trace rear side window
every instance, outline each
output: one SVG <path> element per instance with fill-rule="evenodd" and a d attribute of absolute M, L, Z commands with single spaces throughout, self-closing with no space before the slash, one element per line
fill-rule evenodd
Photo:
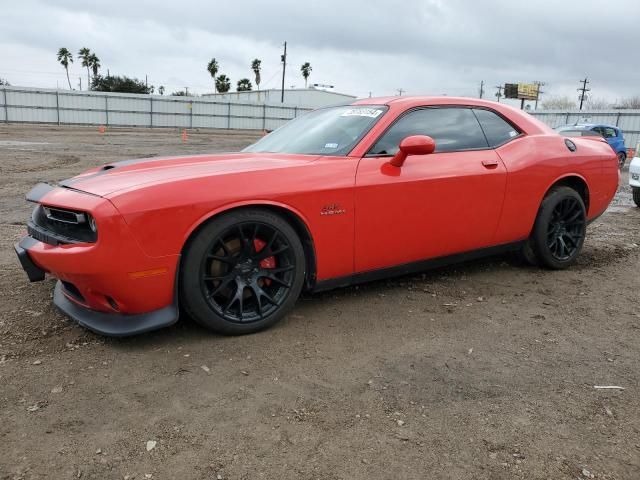
<path fill-rule="evenodd" d="M 476 149 L 488 149 L 488 143 L 472 110 L 468 108 L 448 108 L 425 108 L 409 112 L 402 117 L 386 131 L 370 151 L 368 155 L 394 155 L 399 150 L 399 144 L 405 137 L 413 135 L 426 135 L 432 137 L 436 144 L 436 152 L 445 152 Z"/>
<path fill-rule="evenodd" d="M 604 135 L 604 137 L 607 138 L 617 137 L 617 133 L 615 129 L 613 128 L 608 127 L 604 127 L 602 128 Z"/>
<path fill-rule="evenodd" d="M 514 127 L 494 112 L 482 109 L 474 109 L 474 112 L 485 134 L 490 147 L 496 147 L 505 143 L 517 136 L 519 133 Z"/>

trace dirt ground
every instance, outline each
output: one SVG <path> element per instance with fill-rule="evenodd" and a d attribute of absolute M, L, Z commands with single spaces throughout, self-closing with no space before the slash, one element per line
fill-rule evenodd
<path fill-rule="evenodd" d="M 566 271 L 554 272 L 521 266 L 504 256 L 302 298 L 291 315 L 273 329 L 254 335 L 234 338 L 215 336 L 186 320 L 160 332 L 125 339 L 108 339 L 89 333 L 56 311 L 51 303 L 54 280 L 29 284 L 13 253 L 12 245 L 21 237 L 30 209 L 23 196 L 35 182 L 61 180 L 96 164 L 126 158 L 235 150 L 253 141 L 256 135 L 244 132 L 191 132 L 185 144 L 176 130 L 118 130 L 102 135 L 94 128 L 0 125 L 0 479 L 109 479 L 439 479 L 640 479 L 640 275 L 640 210 L 632 207 L 629 190 L 623 186 L 610 210 L 589 228 L 587 242 L 577 265 Z M 622 386 L 624 390 L 595 390 L 596 385 Z"/>

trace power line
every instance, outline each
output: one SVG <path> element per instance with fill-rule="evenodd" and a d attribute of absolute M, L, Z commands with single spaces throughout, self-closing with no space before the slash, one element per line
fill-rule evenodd
<path fill-rule="evenodd" d="M 582 87 L 578 88 L 576 91 L 581 92 L 579 96 L 580 102 L 579 110 L 582 110 L 584 101 L 588 98 L 587 97 L 586 92 L 588 92 L 592 89 L 587 88 L 587 84 L 589 83 L 587 76 L 585 79 L 579 81 L 582 85 Z"/>

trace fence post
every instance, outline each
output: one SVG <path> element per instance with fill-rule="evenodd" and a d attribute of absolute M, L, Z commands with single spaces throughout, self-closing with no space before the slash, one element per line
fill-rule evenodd
<path fill-rule="evenodd" d="M 150 101 L 150 128 L 153 128 L 153 97 L 151 96 L 149 97 Z"/>
<path fill-rule="evenodd" d="M 568 111 L 566 114 L 566 119 L 565 124 L 569 124 L 569 118 L 570 114 Z"/>
<path fill-rule="evenodd" d="M 193 126 L 193 102 L 191 99 L 188 106 L 189 106 L 190 114 L 189 113 L 190 119 L 190 127 L 192 130 Z"/>
<path fill-rule="evenodd" d="M 109 119 L 108 110 L 109 112 L 108 105 L 108 97 L 109 96 L 105 95 L 105 108 L 106 126 L 110 125 L 109 124 Z"/>
<path fill-rule="evenodd" d="M 231 101 L 228 102 L 227 117 L 227 129 L 230 129 L 231 127 Z"/>
<path fill-rule="evenodd" d="M 4 88 L 3 89 L 4 97 L 4 101 L 5 119 L 5 123 L 9 123 L 8 112 L 8 107 L 7 103 L 8 103 L 7 91 L 6 87 Z"/>
<path fill-rule="evenodd" d="M 621 116 L 621 112 L 618 112 L 616 118 L 616 124 L 615 124 L 617 128 L 619 125 L 619 121 Z"/>
<path fill-rule="evenodd" d="M 266 104 L 267 103 L 263 104 L 263 108 L 262 125 L 262 129 L 263 131 L 266 130 Z"/>
<path fill-rule="evenodd" d="M 56 104 L 57 122 L 58 127 L 60 124 L 60 115 L 59 96 L 59 92 L 60 91 L 56 90 Z"/>
<path fill-rule="evenodd" d="M 298 107 L 296 107 L 298 106 L 294 107 L 294 118 L 297 118 L 297 113 Z"/>

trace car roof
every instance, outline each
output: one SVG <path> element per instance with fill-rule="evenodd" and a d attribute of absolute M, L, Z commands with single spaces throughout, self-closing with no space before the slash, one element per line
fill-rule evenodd
<path fill-rule="evenodd" d="M 543 134 L 556 133 L 548 126 L 524 111 L 506 104 L 482 99 L 467 97 L 435 96 L 390 96 L 383 97 L 359 99 L 353 102 L 352 105 L 384 105 L 388 106 L 390 110 L 403 111 L 415 108 L 429 106 L 461 106 L 485 108 L 493 110 L 497 112 L 505 117 L 516 125 L 523 131 L 528 134 Z"/>

